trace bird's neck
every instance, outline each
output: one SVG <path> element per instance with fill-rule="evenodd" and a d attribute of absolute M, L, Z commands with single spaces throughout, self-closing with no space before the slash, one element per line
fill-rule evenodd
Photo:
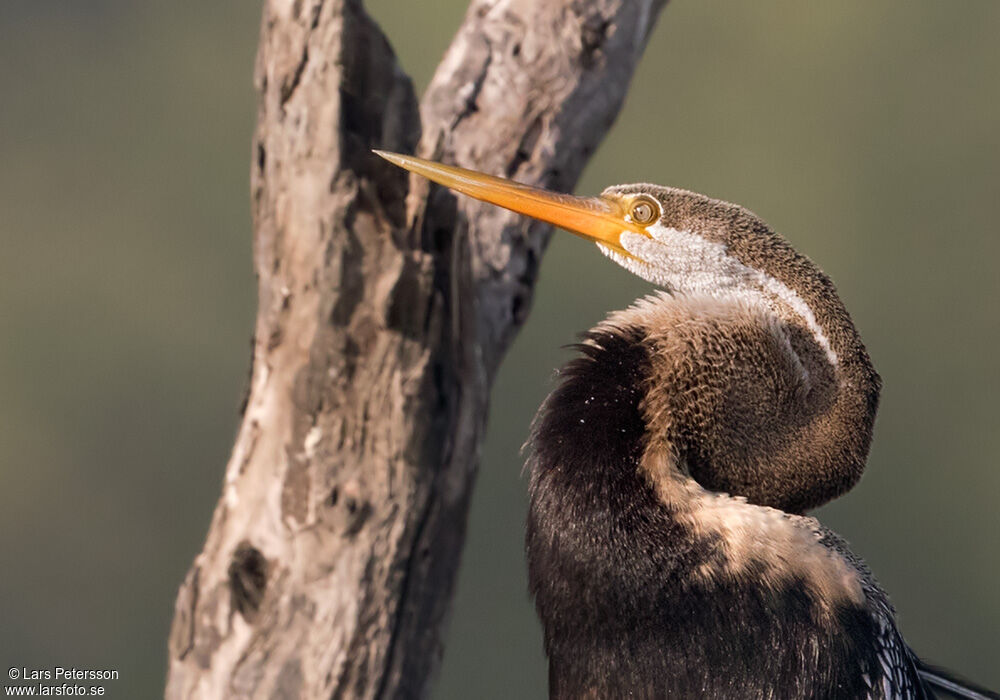
<path fill-rule="evenodd" d="M 672 347 L 677 342 L 729 343 L 733 334 L 743 333 L 747 322 L 770 328 L 778 343 L 785 346 L 780 358 L 762 357 L 751 348 L 732 347 L 747 354 L 715 359 L 730 373 L 725 379 L 729 393 L 755 397 L 769 410 L 785 410 L 786 431 L 764 426 L 766 434 L 785 443 L 791 439 L 803 446 L 808 459 L 825 456 L 812 472 L 827 474 L 834 482 L 815 485 L 814 493 L 788 494 L 783 500 L 765 498 L 763 491 L 742 493 L 752 500 L 796 511 L 811 507 L 837 495 L 854 483 L 866 458 L 879 391 L 879 379 L 856 330 L 829 277 L 753 213 L 737 205 L 676 188 L 655 188 L 663 209 L 663 222 L 647 227 L 645 235 L 624 231 L 619 240 L 627 256 L 606 248 L 601 249 L 621 265 L 679 297 L 674 305 L 665 300 L 645 306 L 660 316 L 647 326 L 669 353 L 653 351 L 668 362 L 685 362 L 707 378 L 718 374 L 704 357 Z M 778 371 L 782 384 L 804 395 L 804 402 L 762 394 L 731 372 L 754 365 Z M 742 436 L 750 448 L 766 444 L 771 449 L 769 469 L 779 476 L 796 456 L 783 454 L 787 446 L 756 439 L 756 434 L 728 435 L 723 424 L 715 435 L 703 436 L 706 443 Z M 694 333 L 663 326 L 701 318 L 706 314 L 682 308 L 699 304 L 705 299 L 729 306 L 734 312 L 723 311 L 716 322 L 722 329 L 703 329 Z M 681 377 L 667 368 L 661 384 L 667 390 L 684 390 L 687 381 L 698 376 Z M 621 313 L 615 322 L 643 326 L 642 308 Z M 730 490 L 741 484 L 717 482 L 710 472 L 703 483 L 715 490 Z M 779 484 L 765 484 L 773 493 L 784 492 Z M 775 344 L 769 338 L 758 346 L 767 351 Z M 831 441 L 846 438 L 839 450 Z M 625 189 L 641 191 L 644 186 L 636 184 Z M 697 404 L 683 396 L 684 404 Z"/>
<path fill-rule="evenodd" d="M 855 332 L 828 323 L 823 328 L 830 345 L 819 344 L 815 330 L 796 312 L 779 313 L 778 304 L 749 303 L 742 297 L 661 295 L 644 300 L 609 319 L 611 324 L 639 327 L 650 358 L 643 405 L 649 452 L 669 456 L 672 466 L 708 490 L 744 497 L 751 502 L 798 514 L 835 498 L 853 486 L 864 470 L 877 406 L 878 379 Z"/>

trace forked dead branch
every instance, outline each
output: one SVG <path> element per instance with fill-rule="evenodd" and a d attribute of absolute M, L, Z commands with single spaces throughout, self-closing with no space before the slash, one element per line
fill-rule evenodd
<path fill-rule="evenodd" d="M 428 185 L 370 154 L 372 147 L 421 155 L 563 191 L 571 191 L 586 161 L 615 118 L 663 0 L 475 0 L 420 103 L 384 36 L 358 0 L 270 0 L 265 3 L 255 77 L 259 104 L 252 163 L 255 262 L 260 291 L 249 394 L 207 540 L 180 589 L 170 641 L 167 697 L 424 697 L 442 654 L 442 623 L 451 598 L 492 381 L 505 350 L 526 317 L 548 227 Z"/>

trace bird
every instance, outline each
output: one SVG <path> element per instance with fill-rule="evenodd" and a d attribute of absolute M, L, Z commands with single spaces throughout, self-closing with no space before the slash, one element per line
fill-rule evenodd
<path fill-rule="evenodd" d="M 612 185 L 595 198 L 564 194 L 413 156 L 375 150 L 380 157 L 450 189 L 554 225 L 596 243 L 603 255 L 659 288 L 587 331 L 536 415 L 526 447 L 530 477 L 526 545 L 530 590 L 542 624 L 551 698 L 861 698 L 1000 697 L 921 660 L 902 639 L 890 601 L 865 563 L 835 534 L 807 512 L 851 490 L 865 469 L 882 382 L 833 282 L 749 209 L 687 190 L 650 184 Z"/>

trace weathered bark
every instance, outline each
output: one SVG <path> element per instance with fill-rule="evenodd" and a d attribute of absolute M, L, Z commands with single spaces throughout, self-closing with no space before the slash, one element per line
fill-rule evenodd
<path fill-rule="evenodd" d="M 525 319 L 548 228 L 428 185 L 371 155 L 369 148 L 414 151 L 423 155 L 563 190 L 571 190 L 586 160 L 615 117 L 655 16 L 666 0 L 474 0 L 418 111 L 412 87 L 378 28 L 355 0 L 269 0 L 265 5 L 256 74 L 259 101 L 252 183 L 259 304 L 249 396 L 207 541 L 180 589 L 169 647 L 168 697 L 424 697 L 441 655 L 443 623 L 450 602 L 486 416 L 489 386 L 511 337 Z"/>

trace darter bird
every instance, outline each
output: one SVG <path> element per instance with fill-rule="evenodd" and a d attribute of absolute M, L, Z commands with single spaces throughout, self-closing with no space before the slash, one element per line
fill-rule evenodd
<path fill-rule="evenodd" d="M 605 256 L 664 290 L 613 314 L 589 331 L 536 416 L 529 441 L 530 501 L 526 541 L 530 586 L 543 627 L 552 698 L 926 698 L 937 692 L 968 698 L 1000 697 L 923 664 L 901 639 L 888 598 L 865 565 L 838 536 L 804 513 L 850 490 L 865 469 L 881 382 L 853 323 L 829 278 L 749 210 L 690 191 L 647 184 L 613 186 L 594 199 L 565 195 L 405 155 L 376 152 L 389 161 L 457 191 L 555 225 L 596 242 Z"/>

